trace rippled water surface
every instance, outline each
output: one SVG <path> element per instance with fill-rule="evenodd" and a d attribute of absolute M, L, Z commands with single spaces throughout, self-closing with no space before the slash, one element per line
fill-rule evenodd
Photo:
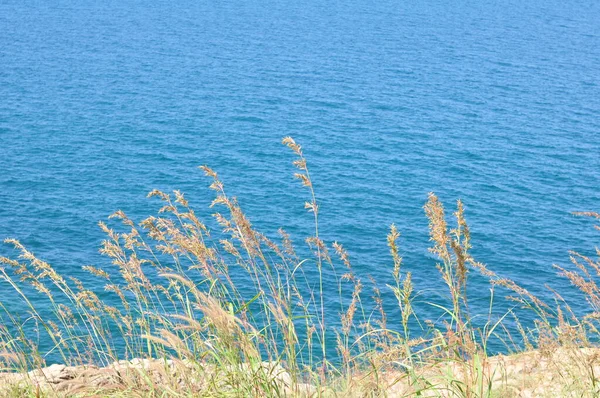
<path fill-rule="evenodd" d="M 552 263 L 567 264 L 570 248 L 590 253 L 599 240 L 589 221 L 569 214 L 577 210 L 600 210 L 600 10 L 599 2 L 519 1 L 442 2 L 384 1 L 168 1 L 1 1 L 0 5 L 0 237 L 17 237 L 61 271 L 81 276 L 80 265 L 108 263 L 97 251 L 103 235 L 95 224 L 118 208 L 139 219 L 157 210 L 158 204 L 144 197 L 151 188 L 181 189 L 204 217 L 213 194 L 197 166 L 205 163 L 216 169 L 258 228 L 271 235 L 284 226 L 299 243 L 311 232 L 311 218 L 303 209 L 305 193 L 293 178 L 292 155 L 279 141 L 289 134 L 304 146 L 321 204 L 322 237 L 345 243 L 357 271 L 385 282 L 391 267 L 385 240 L 387 228 L 394 221 L 402 233 L 401 245 L 407 269 L 414 271 L 417 290 L 432 291 L 440 285 L 428 247 L 427 223 L 422 209 L 429 191 L 435 191 L 451 210 L 454 199 L 463 198 L 472 230 L 475 256 L 503 275 L 515 278 L 542 295 L 544 283 L 566 286 L 556 278 Z M 477 279 L 472 286 L 476 295 L 488 287 Z"/>

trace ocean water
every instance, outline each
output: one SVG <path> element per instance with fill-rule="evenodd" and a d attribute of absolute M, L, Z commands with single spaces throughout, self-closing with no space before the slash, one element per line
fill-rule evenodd
<path fill-rule="evenodd" d="M 152 188 L 183 190 L 200 215 L 211 217 L 207 206 L 213 198 L 206 179 L 196 167 L 206 163 L 219 172 L 229 192 L 237 197 L 256 227 L 271 236 L 283 226 L 299 244 L 312 230 L 311 217 L 302 207 L 307 194 L 293 178 L 292 153 L 280 143 L 289 134 L 303 145 L 321 205 L 321 236 L 328 242 L 341 241 L 348 250 L 356 272 L 387 282 L 392 267 L 385 242 L 388 226 L 395 222 L 402 234 L 400 243 L 406 269 L 414 273 L 416 289 L 433 296 L 442 286 L 428 249 L 427 221 L 422 208 L 430 191 L 437 193 L 451 211 L 457 198 L 463 199 L 471 228 L 475 257 L 497 272 L 514 279 L 541 296 L 550 297 L 543 284 L 550 283 L 570 299 L 577 296 L 557 275 L 551 264 L 567 264 L 569 249 L 591 254 L 599 240 L 590 220 L 572 216 L 572 211 L 600 210 L 600 7 L 598 2 L 529 1 L 428 2 L 402 1 L 191 1 L 170 2 L 59 0 L 54 2 L 5 0 L 0 3 L 0 238 L 15 237 L 62 272 L 84 278 L 80 266 L 109 264 L 97 251 L 103 235 L 96 224 L 119 208 L 138 220 L 157 211 L 159 204 L 144 197 Z M 470 286 L 476 300 L 487 296 L 488 285 L 475 277 Z M 15 254 L 5 245 L 0 254 Z"/>

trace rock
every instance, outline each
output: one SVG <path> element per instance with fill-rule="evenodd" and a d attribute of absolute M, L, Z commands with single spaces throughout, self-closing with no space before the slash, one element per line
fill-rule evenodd
<path fill-rule="evenodd" d="M 92 390 L 118 388 L 143 387 L 150 381 L 155 386 L 164 385 L 169 388 L 182 389 L 191 393 L 196 392 L 200 394 L 210 385 L 213 389 L 224 391 L 232 388 L 228 383 L 227 373 L 246 372 L 252 378 L 260 378 L 263 382 L 274 383 L 279 391 L 288 396 L 311 397 L 317 395 L 317 388 L 307 383 L 294 383 L 288 371 L 279 362 L 264 362 L 257 364 L 245 364 L 232 367 L 228 370 L 188 360 L 143 359 L 136 358 L 129 361 L 123 360 L 114 362 L 103 368 L 95 366 L 70 366 L 55 364 L 25 373 L 0 373 L 0 397 L 3 390 L 16 384 L 25 383 L 47 391 L 52 390 L 68 396 Z"/>

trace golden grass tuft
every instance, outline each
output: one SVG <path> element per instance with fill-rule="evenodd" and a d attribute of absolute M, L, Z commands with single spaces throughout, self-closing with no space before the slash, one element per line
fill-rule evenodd
<path fill-rule="evenodd" d="M 387 240 L 389 255 L 389 279 L 382 288 L 371 278 L 357 273 L 344 246 L 319 234 L 319 205 L 303 149 L 289 136 L 282 141 L 295 155 L 296 177 L 307 191 L 306 209 L 312 214 L 314 229 L 299 248 L 285 231 L 280 229 L 278 242 L 256 230 L 235 198 L 229 196 L 217 173 L 207 166 L 201 166 L 215 194 L 213 221 L 203 222 L 180 190 L 169 194 L 155 189 L 147 195 L 162 202 L 157 214 L 137 223 L 120 210 L 109 217 L 114 224 L 98 223 L 106 236 L 99 251 L 109 259 L 114 269 L 87 265 L 81 268 L 104 287 L 98 292 L 86 287 L 89 281 L 63 276 L 15 239 L 5 239 L 17 255 L 0 258 L 0 279 L 6 292 L 0 299 L 0 395 L 13 397 L 124 396 L 435 396 L 439 397 L 590 396 L 600 393 L 598 382 L 598 321 L 600 317 L 600 260 L 573 252 L 570 267 L 556 266 L 558 272 L 582 292 L 589 310 L 576 313 L 558 292 L 551 290 L 555 304 L 548 304 L 512 280 L 496 274 L 471 256 L 471 237 L 463 203 L 459 200 L 450 222 L 439 198 L 431 192 L 423 209 L 429 221 L 431 248 L 449 301 L 431 305 L 442 315 L 434 322 L 420 319 L 414 303 L 421 296 L 402 260 L 399 229 L 391 224 Z M 491 296 L 487 321 L 479 324 L 470 309 L 467 290 L 472 271 L 489 280 Z M 497 291 L 504 292 L 515 305 L 499 316 L 491 316 Z M 489 345 L 492 340 L 505 342 L 506 350 L 522 350 L 518 356 L 490 356 Z M 49 354 L 64 364 L 55 375 L 45 368 Z M 536 321 L 524 326 L 520 319 L 521 310 Z M 576 214 L 600 219 L 598 212 Z M 387 303 L 388 291 L 396 302 Z"/>

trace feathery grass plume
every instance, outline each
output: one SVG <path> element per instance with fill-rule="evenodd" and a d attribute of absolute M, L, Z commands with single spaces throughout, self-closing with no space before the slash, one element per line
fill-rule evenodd
<path fill-rule="evenodd" d="M 470 246 L 470 237 L 469 230 L 464 218 L 464 211 L 462 202 L 458 201 L 455 216 L 457 220 L 457 227 L 449 231 L 445 216 L 444 207 L 435 194 L 431 193 L 424 208 L 429 221 L 430 239 L 434 244 L 429 250 L 438 257 L 442 263 L 437 265 L 444 281 L 448 287 L 453 307 L 450 313 L 451 317 L 447 333 L 449 346 L 455 345 L 457 355 L 473 355 L 479 348 L 473 337 L 471 331 L 466 292 L 467 272 L 466 264 L 468 257 L 468 250 Z"/>
<path fill-rule="evenodd" d="M 327 329 L 325 313 L 325 303 L 323 283 L 323 259 L 331 263 L 324 243 L 319 236 L 319 208 L 306 160 L 303 154 L 301 146 L 296 143 L 290 136 L 283 138 L 282 143 L 292 150 L 298 158 L 293 162 L 294 166 L 301 171 L 293 175 L 302 182 L 302 185 L 308 188 L 310 193 L 311 199 L 309 202 L 305 202 L 305 208 L 312 212 L 314 216 L 314 236 L 307 238 L 307 243 L 311 246 L 315 246 L 315 252 L 317 267 L 319 275 L 319 288 L 320 316 L 318 322 L 320 330 L 321 348 L 321 352 L 323 359 L 323 365 L 321 368 L 321 378 L 324 380 L 327 369 L 327 351 L 326 347 L 327 335 Z"/>
<path fill-rule="evenodd" d="M 403 335 L 405 343 L 410 339 L 409 322 L 411 315 L 413 315 L 412 300 L 413 287 L 412 282 L 412 274 L 409 272 L 404 275 L 404 280 L 402 280 L 401 272 L 402 258 L 399 253 L 399 249 L 397 244 L 400 234 L 393 223 L 390 227 L 390 231 L 387 237 L 387 242 L 394 265 L 392 274 L 395 285 L 387 285 L 393 292 L 397 300 L 401 315 Z M 410 352 L 406 351 L 407 358 L 411 358 Z"/>

